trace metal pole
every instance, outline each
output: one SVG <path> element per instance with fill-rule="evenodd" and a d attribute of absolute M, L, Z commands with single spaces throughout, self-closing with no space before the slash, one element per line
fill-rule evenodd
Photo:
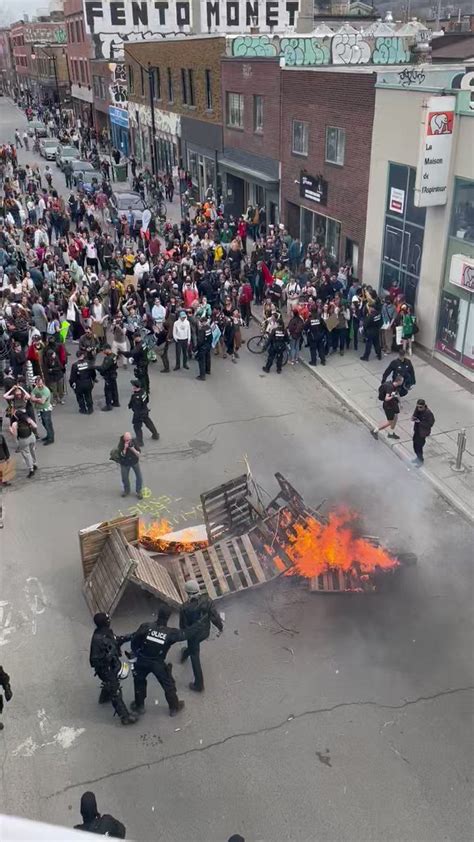
<path fill-rule="evenodd" d="M 462 459 L 464 451 L 466 447 L 466 429 L 464 428 L 458 432 L 457 441 L 457 447 L 456 462 L 452 465 L 452 469 L 457 472 L 462 472 L 466 469 L 462 465 Z"/>
<path fill-rule="evenodd" d="M 51 58 L 53 62 L 55 81 L 57 94 L 58 106 L 59 108 L 61 103 L 60 96 L 60 92 L 58 79 L 57 68 L 57 57 L 53 54 Z"/>
<path fill-rule="evenodd" d="M 153 177 L 157 175 L 156 146 L 156 128 L 154 108 L 154 94 L 153 73 L 153 69 L 149 66 L 147 70 L 148 74 L 149 88 L 149 95 L 151 114 L 152 143 L 151 158 Z"/>

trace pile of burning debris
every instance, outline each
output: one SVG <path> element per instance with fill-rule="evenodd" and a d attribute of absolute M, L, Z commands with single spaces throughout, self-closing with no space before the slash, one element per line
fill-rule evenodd
<path fill-rule="evenodd" d="M 112 614 L 130 582 L 174 606 L 180 606 L 186 599 L 185 584 L 188 579 L 196 579 L 201 589 L 215 599 L 264 584 L 280 576 L 298 577 L 309 583 L 310 590 L 320 593 L 368 593 L 379 589 L 380 583 L 415 561 L 416 556 L 389 552 L 374 536 L 364 536 L 358 517 L 349 510 L 332 511 L 326 516 L 308 506 L 295 488 L 280 474 L 275 474 L 280 490 L 267 506 L 262 503 L 260 488 L 249 475 L 243 475 L 201 495 L 204 524 L 174 532 L 166 520 L 144 525 L 134 516 L 124 516 L 89 527 L 79 532 L 84 580 L 84 594 L 92 614 L 102 610 Z"/>
<path fill-rule="evenodd" d="M 260 500 L 253 497 L 249 477 L 240 477 L 201 496 L 205 525 L 172 532 L 168 521 L 159 521 L 140 528 L 139 542 L 156 557 L 175 555 L 181 556 L 167 569 L 179 579 L 196 578 L 207 591 L 211 580 L 214 597 L 224 596 L 227 592 L 263 583 L 278 575 L 299 576 L 309 581 L 310 590 L 321 593 L 366 592 L 375 591 L 382 576 L 395 573 L 403 566 L 414 563 L 415 557 L 405 554 L 392 554 L 373 536 L 363 536 L 357 513 L 341 508 L 324 517 L 317 511 L 308 507 L 301 496 L 285 478 L 276 474 L 281 492 L 264 508 Z"/>

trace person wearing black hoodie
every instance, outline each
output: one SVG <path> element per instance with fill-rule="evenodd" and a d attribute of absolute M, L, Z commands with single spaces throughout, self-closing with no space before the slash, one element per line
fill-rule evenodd
<path fill-rule="evenodd" d="M 412 420 L 414 424 L 413 435 L 413 447 L 416 457 L 414 463 L 418 468 L 424 463 L 423 449 L 426 442 L 426 438 L 431 434 L 431 429 L 435 422 L 435 418 L 433 413 L 428 407 L 425 400 L 418 398 Z"/>
<path fill-rule="evenodd" d="M 74 829 L 79 829 L 91 833 L 121 839 L 125 839 L 126 829 L 122 823 L 109 814 L 99 814 L 97 806 L 96 796 L 93 792 L 87 791 L 81 796 L 80 811 L 84 823 L 76 825 Z"/>
<path fill-rule="evenodd" d="M 402 387 L 398 389 L 399 397 L 404 397 L 410 388 L 415 385 L 416 381 L 414 368 L 410 359 L 406 358 L 404 349 L 400 349 L 397 358 L 393 359 L 383 373 L 381 383 L 384 384 L 387 379 L 391 378 L 393 383 L 399 377 L 403 377 L 403 382 Z"/>

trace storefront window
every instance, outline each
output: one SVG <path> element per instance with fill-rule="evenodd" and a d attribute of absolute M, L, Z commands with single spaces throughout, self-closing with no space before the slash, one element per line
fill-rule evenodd
<path fill-rule="evenodd" d="M 300 220 L 300 238 L 305 246 L 315 237 L 318 244 L 324 247 L 333 260 L 337 261 L 339 257 L 341 226 L 340 222 L 328 217 L 313 212 L 303 207 L 302 206 Z"/>
<path fill-rule="evenodd" d="M 474 182 L 456 178 L 443 286 L 440 304 L 436 349 L 465 368 L 474 369 L 474 306 L 473 302 L 474 288 Z"/>
<path fill-rule="evenodd" d="M 205 170 L 205 174 L 206 190 L 210 188 L 215 189 L 215 175 L 216 173 L 215 162 L 212 158 L 204 157 Z"/>
<path fill-rule="evenodd" d="M 416 173 L 415 169 L 400 164 L 390 163 L 385 216 L 385 225 L 381 271 L 381 289 L 386 290 L 393 286 L 399 287 L 411 305 L 415 304 L 423 251 L 424 230 L 426 210 L 414 206 L 414 190 Z"/>
<path fill-rule="evenodd" d="M 458 179 L 456 183 L 456 190 L 454 199 L 450 233 L 452 237 L 474 243 L 474 183 Z"/>

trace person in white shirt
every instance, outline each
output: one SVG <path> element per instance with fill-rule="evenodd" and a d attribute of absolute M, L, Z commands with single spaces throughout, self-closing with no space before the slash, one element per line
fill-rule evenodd
<path fill-rule="evenodd" d="M 44 217 L 44 216 L 46 209 L 46 203 L 44 198 L 43 195 L 40 195 L 37 206 L 37 215 L 39 220 L 41 221 Z"/>
<path fill-rule="evenodd" d="M 88 267 L 92 267 L 97 274 L 99 270 L 98 259 L 97 247 L 94 241 L 89 239 L 86 243 L 86 262 Z"/>
<path fill-rule="evenodd" d="M 46 230 L 42 224 L 35 230 L 34 239 L 34 248 L 36 249 L 41 246 L 48 247 L 49 245 L 49 238 Z"/>
<path fill-rule="evenodd" d="M 188 359 L 188 351 L 191 341 L 191 333 L 190 324 L 185 311 L 183 309 L 179 314 L 179 318 L 174 322 L 173 329 L 173 338 L 175 342 L 176 356 L 176 360 L 174 370 L 179 370 L 181 366 L 181 352 L 183 357 L 183 368 L 188 369 L 189 367 L 187 363 Z"/>
<path fill-rule="evenodd" d="M 154 323 L 156 326 L 161 327 L 165 319 L 166 315 L 166 309 L 161 303 L 160 298 L 155 298 L 154 304 L 151 311 L 151 315 Z"/>
<path fill-rule="evenodd" d="M 142 277 L 145 272 L 149 274 L 150 268 L 149 264 L 143 253 L 139 255 L 139 259 L 134 268 L 133 272 L 134 276 L 135 285 L 136 287 L 138 283 Z"/>

